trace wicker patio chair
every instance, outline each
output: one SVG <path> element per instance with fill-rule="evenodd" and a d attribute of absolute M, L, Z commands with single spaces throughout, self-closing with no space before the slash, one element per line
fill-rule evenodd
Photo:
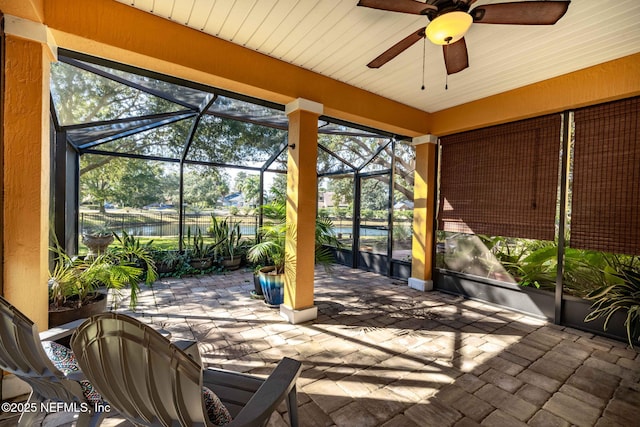
<path fill-rule="evenodd" d="M 98 426 L 106 414 L 94 411 L 95 404 L 86 399 L 80 381 L 85 379 L 80 371 L 64 373 L 55 366 L 45 352 L 42 341 L 59 339 L 71 334 L 74 325 L 61 326 L 39 334 L 35 324 L 0 295 L 0 368 L 12 374 L 26 382 L 32 390 L 27 402 L 19 406 L 25 409 L 19 418 L 19 425 L 30 427 L 42 424 L 48 414 L 42 410 L 48 408 L 45 402 L 62 402 L 69 405 L 61 407 L 78 408 L 77 426 Z M 62 415 L 51 413 L 52 416 Z"/>
<path fill-rule="evenodd" d="M 136 425 L 212 426 L 210 409 L 206 406 L 203 396 L 203 386 L 217 395 L 232 417 L 229 427 L 244 426 L 264 426 L 278 405 L 286 399 L 291 426 L 298 426 L 296 391 L 296 380 L 301 370 L 301 362 L 284 357 L 266 379 L 254 376 L 218 369 L 202 369 L 197 352 L 197 346 L 191 346 L 196 351 L 190 355 L 148 326 L 129 316 L 115 313 L 104 313 L 92 317 L 78 327 L 71 340 L 71 344 L 82 370 L 105 399 L 123 416 Z"/>

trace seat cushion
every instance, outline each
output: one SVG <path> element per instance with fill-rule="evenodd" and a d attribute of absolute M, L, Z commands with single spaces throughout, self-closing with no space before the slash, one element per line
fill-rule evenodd
<path fill-rule="evenodd" d="M 211 422 L 216 425 L 220 426 L 225 425 L 232 421 L 232 418 L 228 410 L 220 400 L 217 395 L 208 388 L 203 386 L 203 396 L 208 417 Z"/>
<path fill-rule="evenodd" d="M 42 345 L 46 354 L 56 368 L 66 375 L 71 373 L 80 371 L 76 358 L 71 349 L 52 341 L 43 341 Z M 88 380 L 81 380 L 80 382 L 85 398 L 90 402 L 98 403 L 103 401 L 102 397 L 94 388 Z"/>

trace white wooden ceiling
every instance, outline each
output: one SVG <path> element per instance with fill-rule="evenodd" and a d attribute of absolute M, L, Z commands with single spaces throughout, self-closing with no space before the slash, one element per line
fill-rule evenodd
<path fill-rule="evenodd" d="M 518 26 L 473 24 L 466 36 L 470 67 L 448 77 L 448 91 L 445 87 L 446 74 L 440 46 L 426 42 L 425 91 L 421 90 L 423 70 L 423 42 L 419 42 L 379 69 L 369 69 L 365 65 L 399 40 L 429 23 L 426 17 L 377 10 L 356 6 L 358 0 L 115 0 L 120 2 L 287 62 L 428 112 L 433 112 L 635 53 L 640 51 L 640 0 L 573 0 L 566 15 L 553 26 Z M 473 6 L 505 2 L 509 0 L 478 0 Z"/>

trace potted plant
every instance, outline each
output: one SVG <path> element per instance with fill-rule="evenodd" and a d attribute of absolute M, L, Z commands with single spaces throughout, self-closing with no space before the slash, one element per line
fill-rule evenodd
<path fill-rule="evenodd" d="M 605 319 L 603 328 L 606 332 L 609 321 L 616 312 L 620 310 L 627 315 L 624 324 L 626 329 L 628 341 L 631 347 L 640 340 L 640 273 L 636 271 L 628 269 L 624 269 L 620 272 L 610 274 L 612 283 L 608 284 L 597 289 L 588 294 L 586 298 L 595 302 L 591 306 L 591 311 L 585 318 L 586 322 L 601 318 Z"/>
<path fill-rule="evenodd" d="M 249 249 L 247 256 L 251 262 L 269 264 L 259 269 L 260 282 L 266 303 L 271 306 L 278 306 L 284 301 L 284 283 L 285 269 L 293 265 L 293 259 L 286 260 L 288 255 L 287 244 L 287 234 L 291 239 L 295 238 L 296 229 L 290 225 L 287 225 L 284 219 L 285 212 L 284 203 L 278 203 L 265 206 L 265 211 L 270 213 L 275 220 L 273 223 L 262 225 L 259 234 L 259 241 Z M 331 220 L 326 216 L 320 216 L 316 219 L 315 234 L 315 262 L 328 268 L 333 261 L 333 256 L 327 245 L 338 247 L 341 245 L 334 232 Z"/>
<path fill-rule="evenodd" d="M 92 256 L 100 255 L 106 251 L 109 246 L 114 240 L 114 234 L 104 224 L 100 226 L 90 227 L 83 231 L 82 236 L 82 242 L 88 249 L 87 255 Z"/>
<path fill-rule="evenodd" d="M 144 273 L 144 278 L 146 283 L 153 283 L 157 278 L 157 271 L 152 254 L 152 247 L 153 239 L 143 244 L 140 239 L 128 234 L 125 230 L 122 230 L 122 238 L 115 233 L 113 234 L 117 243 L 110 251 L 119 259 L 124 261 L 142 269 Z"/>
<path fill-rule="evenodd" d="M 118 297 L 122 289 L 130 287 L 129 307 L 133 309 L 136 305 L 138 293 L 140 289 L 139 284 L 143 279 L 149 286 L 156 278 L 155 268 L 151 265 L 145 277 L 145 272 L 130 260 L 133 255 L 145 256 L 141 251 L 130 252 L 129 250 L 109 251 L 93 256 L 80 257 L 67 254 L 57 243 L 50 249 L 54 254 L 54 267 L 50 273 L 48 282 L 49 290 L 49 327 L 56 326 L 80 318 L 86 317 L 106 310 L 106 294 L 102 290 L 111 291 Z"/>
<path fill-rule="evenodd" d="M 229 270 L 234 270 L 238 269 L 242 260 L 243 250 L 242 236 L 239 221 L 234 221 L 229 217 L 219 221 L 212 213 L 211 218 L 211 225 L 209 228 L 209 234 L 213 239 L 216 246 L 216 255 L 221 258 L 220 262 L 223 267 Z"/>
<path fill-rule="evenodd" d="M 157 274 L 169 274 L 175 271 L 184 259 L 182 255 L 176 250 L 155 250 L 151 253 L 156 267 Z"/>
<path fill-rule="evenodd" d="M 188 263 L 193 268 L 202 271 L 211 268 L 213 264 L 213 258 L 215 254 L 216 247 L 224 242 L 224 240 L 216 242 L 213 244 L 205 244 L 201 231 L 198 229 L 196 236 L 195 234 L 191 240 L 191 232 L 188 228 L 187 239 L 191 241 L 191 245 L 188 246 L 185 252 L 188 258 Z"/>
<path fill-rule="evenodd" d="M 284 299 L 284 285 L 286 236 L 287 228 L 285 221 L 263 225 L 260 230 L 260 240 L 250 248 L 247 255 L 249 260 L 255 263 L 259 263 L 263 262 L 270 265 L 258 269 L 258 275 L 265 301 L 269 305 L 275 307 L 281 305 Z"/>

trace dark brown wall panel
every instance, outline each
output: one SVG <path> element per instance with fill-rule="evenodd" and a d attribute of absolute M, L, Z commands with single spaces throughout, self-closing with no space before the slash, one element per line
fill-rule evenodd
<path fill-rule="evenodd" d="M 557 114 L 492 127 L 449 136 L 441 138 L 442 149 L 439 221 L 439 228 L 446 231 L 547 240 L 554 240 L 560 140 L 561 136 L 561 115 Z"/>
<path fill-rule="evenodd" d="M 578 110 L 574 113 L 575 133 L 575 143 L 570 246 L 575 248 L 599 250 L 609 252 L 636 255 L 640 255 L 640 127 L 638 122 L 640 98 L 632 98 L 624 100 L 593 106 Z"/>

